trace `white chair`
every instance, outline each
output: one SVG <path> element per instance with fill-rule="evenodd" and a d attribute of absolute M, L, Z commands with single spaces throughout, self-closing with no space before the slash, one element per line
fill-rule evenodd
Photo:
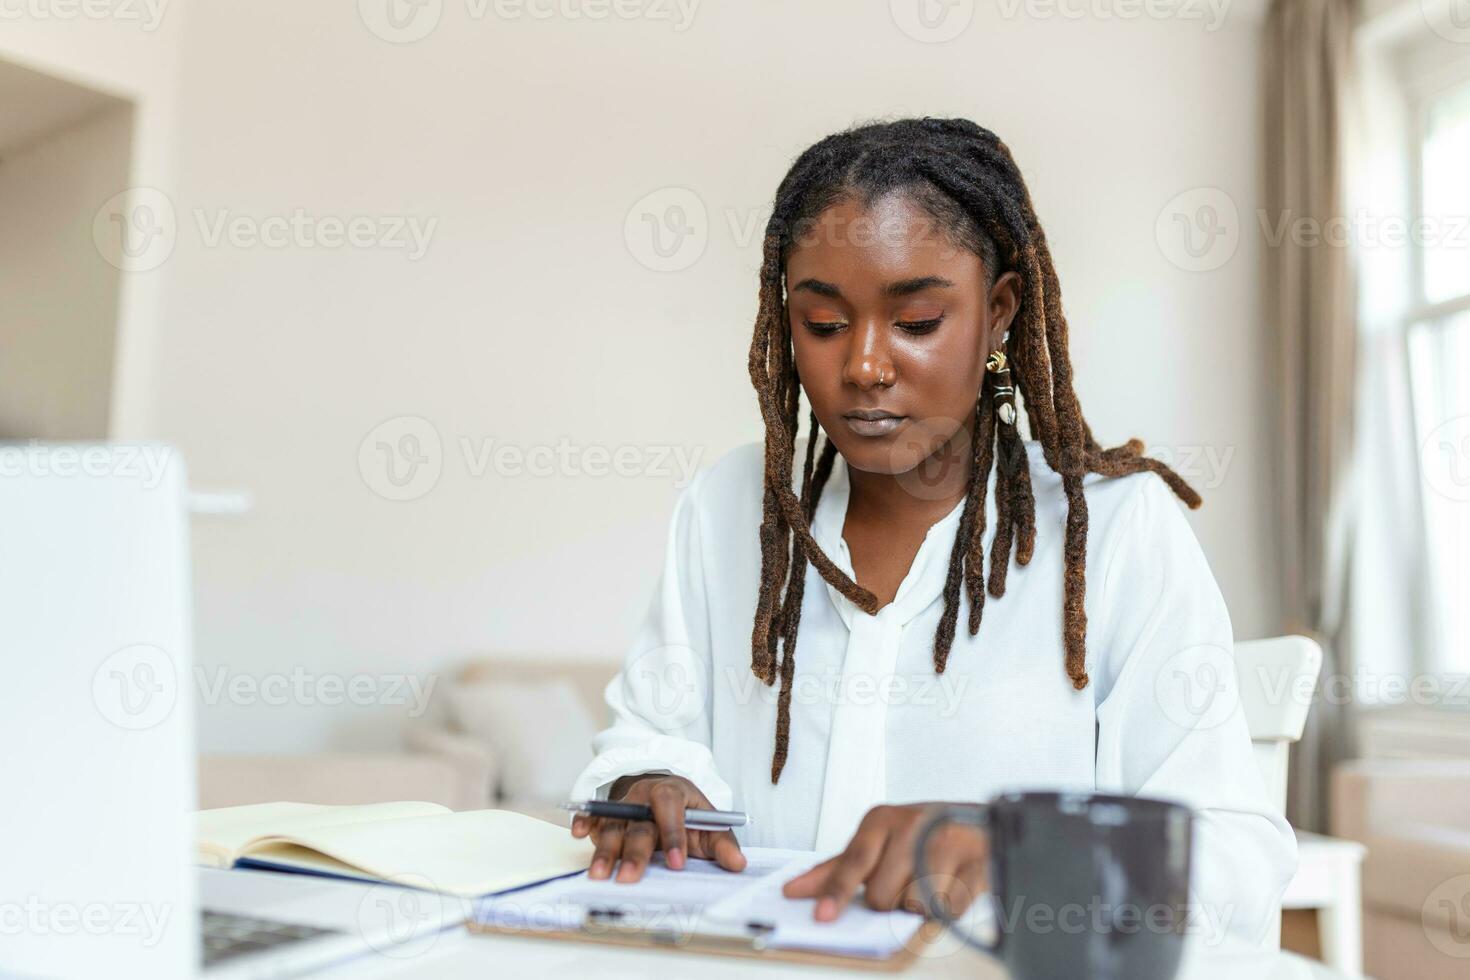
<path fill-rule="evenodd" d="M 1304 636 L 1285 636 L 1235 644 L 1236 669 L 1242 705 L 1262 776 L 1274 803 L 1285 810 L 1289 746 L 1301 738 L 1323 656 L 1318 643 Z M 1330 967 L 1350 976 L 1362 976 L 1362 921 L 1360 871 L 1365 850 L 1359 843 L 1298 831 L 1299 866 L 1281 901 L 1284 909 L 1316 909 L 1322 960 Z"/>

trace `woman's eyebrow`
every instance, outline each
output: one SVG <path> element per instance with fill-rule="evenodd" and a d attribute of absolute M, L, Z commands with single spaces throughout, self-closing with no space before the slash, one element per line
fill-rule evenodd
<path fill-rule="evenodd" d="M 884 286 L 883 292 L 886 296 L 895 298 L 907 296 L 929 288 L 953 287 L 954 283 L 946 278 L 934 275 L 928 275 L 893 282 Z M 806 278 L 791 287 L 791 291 L 807 291 L 829 298 L 842 299 L 843 296 L 838 286 L 832 283 L 813 278 Z"/>

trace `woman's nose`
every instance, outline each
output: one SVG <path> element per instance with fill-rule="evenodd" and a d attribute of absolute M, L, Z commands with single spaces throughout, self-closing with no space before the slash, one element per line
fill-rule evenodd
<path fill-rule="evenodd" d="M 880 326 L 870 324 L 856 327 L 850 334 L 850 342 L 843 376 L 845 381 L 865 390 L 880 386 L 891 386 L 896 378 L 896 373 Z"/>

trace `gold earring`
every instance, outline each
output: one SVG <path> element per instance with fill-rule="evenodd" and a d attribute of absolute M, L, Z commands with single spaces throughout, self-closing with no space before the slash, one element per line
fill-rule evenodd
<path fill-rule="evenodd" d="M 1004 351 L 998 348 L 988 356 L 986 363 L 986 371 L 996 376 L 993 395 L 999 420 L 1006 425 L 1014 425 L 1017 415 L 1014 399 L 1015 390 L 1010 381 L 1010 372 Z"/>

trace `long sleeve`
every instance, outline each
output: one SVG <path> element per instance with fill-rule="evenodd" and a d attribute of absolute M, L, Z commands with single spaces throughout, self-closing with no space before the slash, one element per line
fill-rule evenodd
<path fill-rule="evenodd" d="M 618 674 L 604 690 L 613 723 L 593 738 L 594 758 L 577 779 L 571 792 L 574 799 L 605 798 L 612 783 L 622 776 L 646 772 L 666 772 L 683 776 L 700 788 L 716 808 L 728 809 L 733 805 L 731 788 L 716 770 L 711 750 L 710 710 L 712 666 L 709 617 L 702 566 L 702 543 L 697 501 L 705 474 L 700 474 L 680 496 L 674 508 L 661 576 L 648 610 Z"/>
<path fill-rule="evenodd" d="M 1273 935 L 1280 898 L 1297 864 L 1295 833 L 1268 796 L 1255 759 L 1239 697 L 1234 665 L 1232 628 L 1222 596 L 1182 511 L 1160 480 L 1146 475 L 1133 498 L 1129 515 L 1117 523 L 1100 582 L 1096 613 L 1101 629 L 1090 641 L 1097 654 L 1093 680 L 1099 685 L 1097 765 L 1098 789 L 1177 800 L 1196 809 L 1192 870 L 1192 927 L 1209 937 L 1225 933 L 1254 945 Z"/>

